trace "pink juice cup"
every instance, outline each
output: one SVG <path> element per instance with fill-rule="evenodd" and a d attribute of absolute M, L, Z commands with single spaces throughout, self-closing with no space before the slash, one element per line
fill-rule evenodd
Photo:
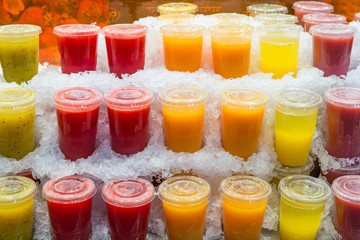
<path fill-rule="evenodd" d="M 292 7 L 294 10 L 294 15 L 298 17 L 299 22 L 303 27 L 304 25 L 304 24 L 302 20 L 304 15 L 308 14 L 321 13 L 331 13 L 334 11 L 334 7 L 331 5 L 327 3 L 315 1 L 298 1 L 294 3 Z"/>
<path fill-rule="evenodd" d="M 307 32 L 309 32 L 311 26 L 322 24 L 334 24 L 338 23 L 339 24 L 343 24 L 347 23 L 347 20 L 345 16 L 340 15 L 336 14 L 321 13 L 317 13 L 315 14 L 310 14 L 304 15 L 303 19 L 302 20 L 304 23 L 304 30 Z"/>

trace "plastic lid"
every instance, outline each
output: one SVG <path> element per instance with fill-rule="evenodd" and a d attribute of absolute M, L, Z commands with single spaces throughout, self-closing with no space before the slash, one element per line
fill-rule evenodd
<path fill-rule="evenodd" d="M 268 99 L 268 97 L 265 93 L 258 90 L 252 89 L 229 89 L 222 92 L 221 97 L 224 104 L 234 107 L 241 108 L 250 108 L 252 109 L 257 108 L 261 108 L 265 107 L 265 105 Z"/>
<path fill-rule="evenodd" d="M 232 198 L 252 201 L 257 200 L 261 200 L 269 197 L 271 193 L 271 186 L 265 181 L 257 177 L 249 176 L 238 175 L 236 176 L 229 177 L 221 181 L 220 188 L 220 192 L 223 194 Z"/>
<path fill-rule="evenodd" d="M 322 103 L 322 99 L 320 95 L 317 93 L 313 91 L 305 89 L 295 88 L 290 88 L 288 89 L 282 90 L 274 94 L 275 103 L 277 108 L 285 109 L 292 110 L 290 109 L 301 110 L 305 110 L 309 108 L 317 107 Z"/>
<path fill-rule="evenodd" d="M 276 167 L 274 170 L 274 171 L 276 174 L 276 176 L 287 177 L 285 176 L 300 175 L 309 175 L 310 173 L 314 168 L 314 163 L 312 159 L 310 157 L 306 165 L 304 166 L 294 167 L 290 167 L 282 165 L 280 167 Z"/>
<path fill-rule="evenodd" d="M 27 89 L 19 87 L 13 87 L 15 88 L 10 88 L 0 89 L 0 110 L 11 110 L 26 108 L 35 104 L 35 97 L 36 95 L 34 91 Z"/>
<path fill-rule="evenodd" d="M 277 25 L 266 25 L 257 27 L 256 30 L 260 32 L 267 33 L 282 33 L 287 34 L 285 33 L 299 32 L 299 33 L 301 32 L 303 28 L 299 25 L 293 24 L 279 24 Z"/>
<path fill-rule="evenodd" d="M 294 176 L 283 177 L 279 184 L 279 188 L 282 196 L 289 201 L 304 205 L 309 205 L 320 204 L 327 200 L 331 193 L 330 187 L 323 181 L 319 179 L 313 177 L 302 175 L 292 175 Z"/>
<path fill-rule="evenodd" d="M 324 95 L 326 102 L 340 106 L 354 108 L 359 108 L 360 106 L 360 89 L 356 88 L 344 87 L 341 87 L 337 88 L 332 88 L 327 90 Z"/>
<path fill-rule="evenodd" d="M 206 91 L 200 88 L 192 86 L 177 86 L 179 87 L 175 87 L 166 89 L 160 91 L 159 96 L 159 101 L 164 105 L 188 107 L 199 105 L 204 103 L 207 97 L 207 95 Z"/>
<path fill-rule="evenodd" d="M 159 5 L 157 9 L 159 13 L 173 14 L 186 13 L 193 13 L 197 12 L 198 8 L 198 6 L 194 4 L 190 3 L 176 2 L 178 3 L 168 3 L 160 5 Z"/>
<path fill-rule="evenodd" d="M 10 37 L 27 36 L 31 36 L 40 34 L 42 31 L 40 26 L 28 24 L 12 24 L 10 25 L 6 25 L 0 26 L 0 37 Z"/>
<path fill-rule="evenodd" d="M 310 12 L 326 12 L 330 13 L 334 11 L 334 7 L 331 5 L 327 3 L 315 1 L 298 1 L 293 4 L 292 8 L 296 10 Z"/>
<path fill-rule="evenodd" d="M 254 17 L 254 19 L 263 23 L 268 24 L 294 24 L 298 22 L 298 18 L 296 16 L 288 14 L 276 13 L 272 14 L 259 14 Z"/>
<path fill-rule="evenodd" d="M 221 37 L 249 37 L 251 40 L 251 36 L 253 29 L 253 27 L 249 25 L 246 25 L 234 23 L 223 23 L 225 24 L 220 24 L 213 26 L 209 28 L 211 35 L 215 35 Z"/>
<path fill-rule="evenodd" d="M 203 26 L 198 25 L 178 24 L 170 24 L 168 25 L 162 26 L 160 29 L 163 34 L 175 36 L 186 36 L 186 37 L 190 36 L 194 37 L 198 37 L 202 36 L 205 29 Z"/>
<path fill-rule="evenodd" d="M 8 176 L 4 177 L 0 177 L 0 205 L 3 205 L 19 203 L 27 200 L 31 198 L 35 195 L 37 190 L 35 182 L 29 178 L 20 176 Z"/>
<path fill-rule="evenodd" d="M 248 19 L 248 16 L 244 15 L 246 14 L 230 13 L 218 13 L 209 15 L 211 17 L 215 17 L 221 23 L 227 23 L 231 22 L 238 23 L 243 20 Z"/>
<path fill-rule="evenodd" d="M 265 13 L 287 13 L 288 11 L 287 7 L 285 6 L 274 4 L 254 4 L 256 5 L 251 5 L 247 7 L 247 12 L 251 14 L 254 13 L 258 14 Z"/>
<path fill-rule="evenodd" d="M 73 88 L 69 88 L 60 90 L 54 94 L 54 100 L 57 106 L 75 109 L 84 109 L 96 107 L 100 105 L 102 97 L 102 94 L 96 90 L 91 89 L 87 88 L 75 87 Z"/>
<path fill-rule="evenodd" d="M 346 17 L 341 15 L 336 14 L 322 13 L 316 13 L 314 14 L 307 14 L 303 16 L 302 21 L 308 23 L 315 24 L 334 23 L 346 23 L 347 21 Z"/>
<path fill-rule="evenodd" d="M 354 35 L 356 31 L 355 27 L 348 25 L 337 23 L 339 24 L 333 23 L 335 24 L 323 24 L 311 26 L 309 32 L 313 35 L 321 36 L 326 37 L 330 37 L 341 38 L 350 37 L 354 36 Z"/>
<path fill-rule="evenodd" d="M 360 12 L 358 13 L 356 13 L 354 17 L 354 18 L 356 21 L 360 21 Z"/>
<path fill-rule="evenodd" d="M 148 105 L 150 105 L 153 100 L 153 94 L 149 91 L 144 89 L 138 88 L 133 88 L 129 87 L 129 88 L 116 89 L 109 92 L 105 94 L 105 101 L 106 101 L 108 105 L 116 107 L 122 107 L 129 108 L 140 107 Z"/>
<path fill-rule="evenodd" d="M 117 38 L 133 38 L 140 37 L 146 35 L 147 27 L 142 25 L 136 24 L 117 24 L 113 25 L 110 25 L 103 28 L 102 31 L 106 37 Z"/>
<path fill-rule="evenodd" d="M 343 176 L 338 178 L 333 182 L 332 187 L 333 192 L 335 196 L 349 202 L 354 202 L 352 203 L 360 204 L 360 176 L 350 175 L 348 176 Z"/>
<path fill-rule="evenodd" d="M 79 36 L 98 35 L 101 30 L 102 29 L 98 26 L 90 24 L 66 24 L 64 25 L 56 26 L 54 29 L 53 33 L 57 35 L 70 36 Z"/>
<path fill-rule="evenodd" d="M 69 204 L 77 202 L 81 202 L 89 199 L 93 197 L 96 192 L 96 188 L 94 183 L 92 180 L 79 176 L 69 176 L 58 179 L 54 179 L 49 181 L 44 184 L 42 192 L 43 195 L 46 200 L 52 202 L 56 202 L 65 204 Z"/>
<path fill-rule="evenodd" d="M 204 202 L 209 197 L 211 189 L 209 184 L 204 180 L 200 178 L 192 176 L 179 176 L 173 177 L 168 179 L 161 183 L 159 190 L 159 196 L 162 201 L 174 205 L 193 205 Z"/>

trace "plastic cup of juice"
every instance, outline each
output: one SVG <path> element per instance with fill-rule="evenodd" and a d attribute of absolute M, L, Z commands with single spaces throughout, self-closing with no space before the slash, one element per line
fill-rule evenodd
<path fill-rule="evenodd" d="M 324 24 L 343 24 L 347 23 L 347 20 L 345 16 L 340 15 L 336 14 L 321 13 L 318 13 L 314 14 L 308 14 L 304 15 L 302 21 L 303 19 L 304 25 L 304 30 L 307 32 L 309 32 L 310 28 L 311 27 L 315 25 Z"/>
<path fill-rule="evenodd" d="M 110 73 L 115 73 L 120 79 L 122 74 L 132 74 L 140 70 L 144 69 L 145 59 L 145 46 L 147 27 L 142 25 L 134 24 L 117 24 L 104 27 L 102 30 L 105 36 Z"/>
<path fill-rule="evenodd" d="M 203 39 L 204 27 L 196 25 L 171 24 L 161 27 L 161 31 L 163 36 L 164 53 L 165 63 L 166 68 L 171 71 L 175 71 L 192 72 L 196 71 L 200 68 L 202 51 Z"/>
<path fill-rule="evenodd" d="M 288 14 L 280 13 L 274 13 L 270 14 L 259 14 L 254 17 L 254 19 L 260 22 L 264 25 L 268 25 L 285 24 L 295 24 L 298 22 L 298 18 L 296 16 Z"/>
<path fill-rule="evenodd" d="M 6 25 L 0 26 L 0 61 L 4 77 L 7 82 L 15 82 L 19 84 L 30 80 L 38 73 L 39 57 L 39 35 L 41 32 L 41 27 L 35 25 L 25 24 L 14 24 L 10 25 Z"/>
<path fill-rule="evenodd" d="M 353 176 L 345 176 L 338 178 L 333 182 L 332 187 L 332 191 L 335 197 L 334 220 L 334 226 L 337 232 L 341 235 L 343 239 L 349 240 L 353 240 L 360 239 L 360 231 L 359 227 L 360 223 L 360 176 Z"/>
<path fill-rule="evenodd" d="M 259 239 L 268 198 L 271 193 L 271 186 L 265 181 L 259 178 L 251 176 L 241 176 L 239 175 L 226 178 L 221 182 L 220 191 L 222 195 L 223 207 L 223 228 L 225 236 L 225 239 L 229 240 L 246 239 Z"/>
<path fill-rule="evenodd" d="M 138 178 L 134 180 L 113 180 L 109 182 L 103 187 L 102 196 L 107 206 L 108 220 L 110 229 L 111 239 L 115 239 L 120 240 L 124 239 L 129 240 L 145 240 L 147 235 L 149 213 L 150 211 L 150 206 L 155 194 L 155 190 L 152 184 L 146 180 Z"/>
<path fill-rule="evenodd" d="M 337 168 L 339 169 L 328 169 L 325 174 L 322 170 L 321 173 L 322 175 L 326 177 L 326 178 L 330 185 L 331 184 L 335 181 L 334 180 L 340 177 L 350 175 L 360 175 L 360 164 L 359 162 L 355 162 L 357 163 L 348 166 Z"/>
<path fill-rule="evenodd" d="M 137 153 L 143 150 L 148 145 L 149 135 L 149 121 L 150 105 L 153 100 L 153 94 L 148 90 L 137 88 L 130 87 L 113 90 L 104 95 L 107 105 L 111 139 L 111 144 L 113 151 L 121 154 L 128 155 Z"/>
<path fill-rule="evenodd" d="M 68 74 L 72 73 L 76 73 L 86 71 L 95 71 L 97 64 L 97 43 L 98 35 L 101 30 L 101 28 L 97 26 L 88 24 L 67 24 L 65 25 L 61 25 L 54 28 L 54 34 L 57 35 L 58 46 L 60 55 L 60 62 L 62 73 Z"/>
<path fill-rule="evenodd" d="M 356 13 L 354 17 L 354 20 L 359 22 L 360 20 L 360 13 Z"/>
<path fill-rule="evenodd" d="M 322 102 L 321 96 L 317 93 L 313 91 L 305 89 L 289 88 L 275 93 L 274 97 L 276 106 L 275 113 L 275 147 L 278 161 L 283 165 L 292 167 L 299 166 L 305 166 L 308 161 L 312 139 L 315 129 L 319 106 Z"/>
<path fill-rule="evenodd" d="M 8 176 L 4 177 L 0 177 L 0 239 L 7 240 L 20 239 L 25 240 L 29 240 L 33 239 L 33 208 L 34 196 L 37 190 L 35 182 L 28 178 L 20 176 Z"/>
<path fill-rule="evenodd" d="M 288 12 L 288 10 L 286 6 L 284 6 L 276 4 L 254 4 L 256 5 L 252 5 L 248 6 L 246 10 L 247 14 L 248 15 L 253 17 L 257 15 L 258 14 L 263 14 L 280 13 L 284 13 L 284 14 Z"/>
<path fill-rule="evenodd" d="M 165 142 L 169 149 L 175 152 L 188 152 L 192 153 L 201 149 L 202 136 L 205 110 L 205 102 L 207 95 L 206 91 L 200 88 L 192 86 L 178 86 L 160 91 L 159 96 L 159 100 L 162 105 L 162 110 L 164 121 Z"/>
<path fill-rule="evenodd" d="M 326 102 L 326 128 L 327 150 L 330 155 L 337 158 L 354 158 L 360 156 L 360 132 L 358 131 L 360 128 L 360 108 L 358 107 L 360 104 L 360 89 L 344 87 L 328 89 L 325 93 L 324 98 Z"/>
<path fill-rule="evenodd" d="M 313 38 L 313 65 L 323 71 L 324 71 L 324 76 L 336 75 L 338 76 L 342 75 L 346 75 L 348 71 L 350 63 L 353 41 L 355 33 L 355 27 L 349 25 L 341 24 L 320 24 L 322 25 L 317 25 L 310 28 L 310 32 Z"/>
<path fill-rule="evenodd" d="M 245 160 L 257 151 L 258 142 L 261 131 L 263 117 L 266 103 L 268 98 L 266 94 L 258 90 L 252 89 L 229 89 L 222 92 L 221 96 L 222 100 L 222 145 L 225 150 L 234 155 L 244 158 Z"/>
<path fill-rule="evenodd" d="M 86 158 L 94 152 L 95 148 L 98 120 L 99 108 L 102 98 L 102 94 L 95 90 L 87 88 L 75 87 L 73 88 L 68 88 L 60 90 L 54 94 L 54 98 L 57 113 L 58 125 L 58 136 L 59 146 L 66 158 L 74 161 L 79 158 Z"/>
<path fill-rule="evenodd" d="M 324 2 L 314 1 L 296 1 L 298 2 L 294 2 L 292 7 L 294 10 L 294 15 L 298 17 L 299 23 L 304 27 L 303 16 L 307 14 L 322 13 L 326 13 L 330 14 L 330 13 L 334 12 L 334 7 L 330 4 Z"/>
<path fill-rule="evenodd" d="M 236 23 L 238 24 L 247 19 L 249 18 L 245 14 L 231 13 L 215 13 L 217 14 L 212 14 L 208 16 L 211 17 L 218 19 L 216 20 L 218 20 L 220 24 L 227 23 Z"/>
<path fill-rule="evenodd" d="M 79 176 L 68 176 L 58 179 L 53 179 L 45 183 L 42 190 L 43 197 L 47 200 L 47 204 L 49 213 L 53 240 L 82 239 L 88 239 L 91 231 L 91 221 L 92 199 L 96 192 L 96 188 L 94 183 L 92 180 Z"/>
<path fill-rule="evenodd" d="M 196 15 L 195 14 L 183 13 L 178 13 L 176 14 L 170 14 L 158 16 L 158 18 L 159 20 L 168 21 L 173 24 L 182 24 L 187 22 L 196 17 Z"/>
<path fill-rule="evenodd" d="M 170 3 L 162 4 L 158 6 L 157 11 L 159 12 L 160 16 L 164 15 L 181 14 L 191 14 L 195 15 L 198 10 L 198 6 L 194 4 L 190 3 L 176 2 L 174 3 Z"/>
<path fill-rule="evenodd" d="M 216 25 L 210 28 L 211 37 L 212 53 L 214 69 L 215 73 L 220 75 L 225 78 L 234 78 L 241 77 L 248 74 L 250 59 L 251 43 L 253 27 L 246 25 L 239 24 L 233 23 L 224 24 Z"/>
<path fill-rule="evenodd" d="M 24 88 L 17 87 L 13 88 L 0 89 L 0 153 L 5 157 L 13 158 L 20 160 L 30 152 L 34 151 L 35 147 L 35 92 Z"/>
<path fill-rule="evenodd" d="M 260 46 L 261 68 L 264 73 L 274 73 L 273 78 L 282 78 L 286 74 L 291 72 L 294 75 L 296 75 L 297 64 L 298 60 L 299 45 L 299 41 L 300 33 L 303 29 L 299 26 L 294 24 L 286 25 L 281 24 L 277 25 L 266 25 L 258 27 L 257 30 L 260 36 Z"/>
<path fill-rule="evenodd" d="M 326 201 L 329 197 L 331 193 L 331 189 L 326 183 L 319 179 L 313 177 L 300 175 L 294 175 L 282 179 L 279 184 L 280 194 L 281 192 L 280 217 L 280 225 L 279 232 L 281 240 L 315 239 L 321 220 Z"/>
<path fill-rule="evenodd" d="M 159 190 L 159 196 L 162 201 L 164 211 L 167 235 L 169 240 L 182 240 L 184 239 L 199 240 L 203 239 L 203 234 L 205 223 L 207 200 L 210 194 L 210 185 L 204 180 L 200 178 L 192 176 L 176 176 L 168 179 L 161 183 Z"/>

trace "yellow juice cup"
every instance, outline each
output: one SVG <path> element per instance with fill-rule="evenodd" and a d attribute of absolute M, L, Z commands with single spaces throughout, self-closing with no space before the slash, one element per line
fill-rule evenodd
<path fill-rule="evenodd" d="M 286 166 L 305 166 L 308 160 L 312 139 L 315 129 L 319 106 L 322 102 L 321 96 L 314 91 L 303 89 L 289 88 L 275 93 L 274 97 L 276 106 L 275 113 L 275 149 L 277 154 L 277 158 L 280 163 Z"/>
<path fill-rule="evenodd" d="M 198 6 L 196 4 L 179 2 L 174 2 L 176 3 L 170 3 L 162 4 L 158 6 L 157 11 L 159 12 L 160 16 L 164 15 L 181 14 L 191 14 L 195 15 L 198 10 Z"/>
<path fill-rule="evenodd" d="M 169 240 L 199 240 L 203 239 L 203 234 L 205 223 L 207 200 L 210 194 L 210 185 L 204 180 L 200 178 L 191 176 L 176 176 L 168 179 L 161 184 L 159 188 L 159 196 L 162 201 L 164 211 L 167 234 Z"/>
<path fill-rule="evenodd" d="M 298 18 L 296 16 L 288 14 L 278 13 L 273 13 L 269 14 L 259 14 L 254 17 L 254 19 L 260 22 L 264 25 L 268 25 L 285 24 L 295 24 L 298 22 Z"/>
<path fill-rule="evenodd" d="M 35 92 L 24 88 L 17 87 L 15 88 L 0 89 L 0 153 L 5 157 L 14 158 L 18 160 L 22 158 L 30 152 L 32 152 L 35 148 Z"/>
<path fill-rule="evenodd" d="M 242 176 L 238 175 L 227 178 L 222 181 L 220 187 L 220 191 L 222 195 L 223 205 L 223 227 L 226 240 L 251 240 L 259 239 L 268 198 L 271 193 L 271 187 L 267 182 L 259 178 L 250 176 Z"/>
<path fill-rule="evenodd" d="M 216 25 L 210 28 L 212 49 L 212 53 L 214 69 L 215 73 L 220 75 L 225 78 L 234 78 L 241 77 L 248 74 L 250 60 L 251 42 L 253 27 L 247 25 L 243 25 L 234 23 L 224 24 Z"/>
<path fill-rule="evenodd" d="M 279 184 L 279 188 L 281 193 L 280 218 L 280 227 L 279 232 L 281 240 L 315 240 L 318 228 L 319 228 L 326 200 L 329 198 L 331 191 L 329 186 L 324 182 L 314 177 L 298 175 L 282 178 Z"/>
<path fill-rule="evenodd" d="M 261 131 L 262 123 L 266 102 L 268 98 L 266 94 L 260 91 L 253 89 L 229 89 L 222 92 L 222 145 L 225 150 L 234 155 L 244 158 L 245 160 L 257 151 L 258 142 Z"/>
<path fill-rule="evenodd" d="M 34 181 L 28 178 L 19 176 L 0 177 L 0 240 L 13 240 L 17 239 L 26 240 L 31 240 L 33 237 L 33 206 L 34 196 L 36 192 L 36 186 Z"/>
<path fill-rule="evenodd" d="M 236 23 L 238 24 L 247 19 L 249 18 L 245 14 L 231 13 L 215 13 L 217 14 L 212 14 L 208 16 L 211 17 L 218 19 L 216 20 L 218 20 L 220 24 L 227 23 Z"/>
<path fill-rule="evenodd" d="M 172 24 L 161 27 L 161 31 L 163 35 L 164 56 L 165 60 L 165 65 L 168 70 L 173 71 L 193 72 L 198 70 L 200 68 L 202 51 L 204 27 L 195 25 Z"/>
<path fill-rule="evenodd" d="M 170 88 L 160 91 L 159 96 L 159 100 L 162 104 L 162 109 L 164 121 L 165 142 L 169 149 L 175 152 L 188 152 L 192 153 L 201 149 L 202 136 L 205 110 L 205 102 L 207 95 L 206 90 L 191 86 L 180 86 L 178 87 Z"/>
<path fill-rule="evenodd" d="M 263 14 L 280 13 L 284 13 L 284 14 L 288 12 L 288 10 L 286 6 L 279 5 L 275 4 L 256 4 L 248 6 L 246 10 L 247 14 L 248 15 L 253 17 L 257 15 L 258 14 Z"/>
<path fill-rule="evenodd" d="M 257 30 L 260 36 L 260 48 L 261 68 L 264 73 L 274 73 L 273 78 L 277 79 L 282 77 L 288 73 L 292 73 L 295 77 L 297 66 L 298 61 L 299 43 L 299 38 L 302 27 L 298 25 L 292 24 L 280 24 L 276 25 L 266 25 L 258 27 Z"/>

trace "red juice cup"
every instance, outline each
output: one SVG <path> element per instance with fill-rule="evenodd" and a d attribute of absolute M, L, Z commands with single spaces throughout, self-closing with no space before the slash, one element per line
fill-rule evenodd
<path fill-rule="evenodd" d="M 155 189 L 151 183 L 143 179 L 138 178 L 134 180 L 113 180 L 109 182 L 103 187 L 102 196 L 106 203 L 110 230 L 112 240 L 145 240 L 146 238 L 148 226 L 148 219 L 150 210 L 150 206 L 155 194 Z"/>
<path fill-rule="evenodd" d="M 304 15 L 308 14 L 321 13 L 331 13 L 334 11 L 334 7 L 330 4 L 322 2 L 314 1 L 296 1 L 298 2 L 294 2 L 292 7 L 294 10 L 294 15 L 298 17 L 299 23 L 303 26 L 304 26 L 304 22 L 302 20 Z"/>
<path fill-rule="evenodd" d="M 321 13 L 317 13 L 315 14 L 308 14 L 304 15 L 302 20 L 304 24 L 304 30 L 307 32 L 309 32 L 311 26 L 322 24 L 343 24 L 347 23 L 347 20 L 345 16 L 340 15 L 336 14 Z"/>
<path fill-rule="evenodd" d="M 342 239 L 349 240 L 356 240 L 360 239 L 360 176 L 349 175 L 337 178 L 332 185 L 332 190 L 335 197 L 334 218 L 334 227 L 342 237 Z"/>
<path fill-rule="evenodd" d="M 149 135 L 149 119 L 150 105 L 153 100 L 153 94 L 149 91 L 144 89 L 127 87 L 129 88 L 116 89 L 106 93 L 105 98 L 107 105 L 111 139 L 111 144 L 113 151 L 125 155 L 135 154 L 143 150 L 148 145 Z"/>
<path fill-rule="evenodd" d="M 356 162 L 356 163 L 349 166 L 343 167 L 341 167 L 337 169 L 328 169 L 326 174 L 322 171 L 321 170 L 321 174 L 326 177 L 327 181 L 331 184 L 335 181 L 334 180 L 342 176 L 353 175 L 360 175 L 360 163 L 358 162 Z"/>
<path fill-rule="evenodd" d="M 75 87 L 75 88 L 62 89 L 55 93 L 54 98 L 56 105 L 58 124 L 58 136 L 59 146 L 66 158 L 74 161 L 79 158 L 86 158 L 94 152 L 95 148 L 96 139 L 99 108 L 102 98 L 102 94 L 98 91 L 86 88 Z"/>
<path fill-rule="evenodd" d="M 57 36 L 58 45 L 60 56 L 60 62 L 62 73 L 68 74 L 72 73 L 76 73 L 86 71 L 95 71 L 97 63 L 97 43 L 98 35 L 101 29 L 100 27 L 94 25 L 86 24 L 67 24 L 65 25 L 61 25 L 54 28 L 54 32 Z"/>
<path fill-rule="evenodd" d="M 107 51 L 109 67 L 111 73 L 115 73 L 120 79 L 122 74 L 132 74 L 139 70 L 144 69 L 145 59 L 145 44 L 147 27 L 142 25 L 134 24 L 117 24 L 104 27 L 102 30 L 105 36 Z"/>
<path fill-rule="evenodd" d="M 310 28 L 310 32 L 313 37 L 313 65 L 323 71 L 324 71 L 324 76 L 336 75 L 338 76 L 347 74 L 349 68 L 352 48 L 355 31 L 355 29 L 353 26 L 342 24 L 320 24 Z"/>
<path fill-rule="evenodd" d="M 47 181 L 43 187 L 42 193 L 47 202 L 50 219 L 52 230 L 52 234 L 53 240 L 67 240 L 71 239 L 82 240 L 88 240 L 91 230 L 91 220 L 92 198 L 96 192 L 96 188 L 94 183 L 92 180 L 79 176 L 68 176 L 63 178 Z"/>

